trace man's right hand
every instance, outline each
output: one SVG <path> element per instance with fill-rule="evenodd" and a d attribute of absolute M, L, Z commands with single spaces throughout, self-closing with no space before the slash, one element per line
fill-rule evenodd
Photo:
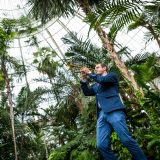
<path fill-rule="evenodd" d="M 81 71 L 79 72 L 81 73 L 80 80 L 83 81 L 87 81 L 87 76 L 88 76 L 85 72 Z"/>

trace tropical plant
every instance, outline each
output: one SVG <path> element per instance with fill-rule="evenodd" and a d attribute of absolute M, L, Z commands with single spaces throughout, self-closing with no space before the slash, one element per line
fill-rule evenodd
<path fill-rule="evenodd" d="M 147 1 L 123 1 L 125 0 L 117 1 L 114 0 L 112 1 L 103 0 L 105 1 L 101 1 L 98 8 L 88 16 L 87 15 L 86 21 L 90 23 L 90 27 L 96 29 L 97 27 L 101 25 L 104 27 L 110 28 L 112 32 L 112 38 L 113 40 L 114 35 L 126 27 L 130 30 L 136 29 L 137 28 L 141 26 L 147 29 L 150 33 L 146 34 L 146 39 L 148 36 L 148 40 L 151 39 L 149 40 L 155 39 L 160 47 L 160 40 L 159 31 L 160 33 L 159 26 L 159 17 L 160 9 L 159 11 L 160 2 L 159 0 Z"/>

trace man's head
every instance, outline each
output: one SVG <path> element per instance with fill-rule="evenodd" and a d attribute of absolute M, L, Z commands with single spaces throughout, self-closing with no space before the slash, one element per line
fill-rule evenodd
<path fill-rule="evenodd" d="M 98 63 L 100 64 L 96 64 L 95 69 L 96 73 L 101 75 L 107 73 L 108 70 L 107 65 L 106 65 L 102 63 Z"/>

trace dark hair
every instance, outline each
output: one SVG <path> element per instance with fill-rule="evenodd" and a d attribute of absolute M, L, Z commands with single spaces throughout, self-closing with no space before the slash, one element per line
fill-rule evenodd
<path fill-rule="evenodd" d="M 106 64 L 102 63 L 100 63 L 100 64 L 102 68 L 106 67 L 106 71 L 108 71 L 108 66 Z"/>

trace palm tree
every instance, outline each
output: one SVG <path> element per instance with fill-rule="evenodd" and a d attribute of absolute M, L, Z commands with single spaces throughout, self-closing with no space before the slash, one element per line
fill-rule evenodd
<path fill-rule="evenodd" d="M 155 39 L 160 47 L 160 39 L 159 30 L 160 32 L 159 23 L 159 15 L 160 11 L 159 8 L 160 4 L 159 0 L 147 1 L 126 1 L 120 0 L 122 1 L 104 1 L 100 2 L 102 3 L 99 7 L 93 14 L 88 17 L 88 21 L 91 22 L 91 27 L 95 28 L 100 25 L 106 26 L 110 28 L 112 28 L 115 33 L 123 29 L 124 27 L 129 25 L 129 30 L 134 29 L 140 26 L 144 27 L 149 30 L 154 39 Z"/>
<path fill-rule="evenodd" d="M 30 11 L 34 18 L 43 20 L 42 21 L 42 23 L 44 23 L 50 19 L 54 17 L 63 16 L 67 16 L 72 15 L 78 10 L 76 9 L 80 7 L 86 15 L 87 16 L 88 16 L 95 12 L 94 11 L 95 6 L 99 4 L 98 3 L 102 0 L 97 1 L 91 0 L 86 1 L 84 0 L 74 1 L 76 0 L 59 1 L 61 0 L 56 1 L 52 0 L 53 1 L 33 0 L 28 0 L 28 2 L 31 6 L 31 11 Z M 110 59 L 115 62 L 116 65 L 122 73 L 123 75 L 126 79 L 131 85 L 134 89 L 142 93 L 143 94 L 135 80 L 132 74 L 130 74 L 127 68 L 123 62 L 118 56 L 117 53 L 114 48 L 113 44 L 112 44 L 104 30 L 103 30 L 101 26 L 98 26 L 96 29 L 100 38 L 101 38 L 104 48 L 108 51 Z"/>
<path fill-rule="evenodd" d="M 135 29 L 141 26 L 145 28 L 150 32 L 146 34 L 146 39 L 147 37 L 148 41 L 154 39 L 156 40 L 159 47 L 160 49 L 160 29 L 159 25 L 160 11 L 159 5 L 160 7 L 160 2 L 157 0 L 154 1 L 150 3 L 152 4 L 146 4 L 144 7 L 143 13 L 135 20 L 129 25 L 128 29 L 131 30 Z"/>

